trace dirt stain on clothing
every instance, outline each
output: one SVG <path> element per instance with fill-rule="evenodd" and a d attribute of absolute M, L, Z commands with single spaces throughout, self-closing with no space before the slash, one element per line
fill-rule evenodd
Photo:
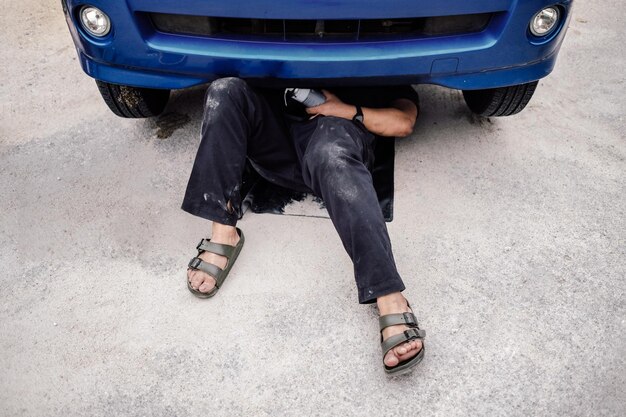
<path fill-rule="evenodd" d="M 170 137 L 174 132 L 176 130 L 186 125 L 190 121 L 190 117 L 186 114 L 182 114 L 174 112 L 170 112 L 160 116 L 156 121 L 157 131 L 157 137 L 160 139 L 165 139 Z"/>

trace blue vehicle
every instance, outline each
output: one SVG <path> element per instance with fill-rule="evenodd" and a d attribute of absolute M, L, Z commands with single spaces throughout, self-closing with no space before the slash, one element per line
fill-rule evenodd
<path fill-rule="evenodd" d="M 470 110 L 487 117 L 512 115 L 522 110 L 530 100 L 538 81 L 552 71 L 571 16 L 572 0 L 440 0 L 344 0 L 330 1 L 298 0 L 242 0 L 229 2 L 221 0 L 62 0 L 63 10 L 84 71 L 94 78 L 105 101 L 114 113 L 123 117 L 150 117 L 163 112 L 171 89 L 181 89 L 205 83 L 224 76 L 236 76 L 278 86 L 313 86 L 430 83 L 461 90 Z"/>

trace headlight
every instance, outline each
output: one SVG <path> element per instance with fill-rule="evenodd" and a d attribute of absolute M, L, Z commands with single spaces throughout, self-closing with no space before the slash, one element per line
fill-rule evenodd
<path fill-rule="evenodd" d="M 553 31 L 557 26 L 560 16 L 559 9 L 556 7 L 549 7 L 542 10 L 535 14 L 531 20 L 530 25 L 530 30 L 532 34 L 538 37 L 542 37 L 547 35 Z"/>
<path fill-rule="evenodd" d="M 111 24 L 109 17 L 99 9 L 92 6 L 84 6 L 80 12 L 80 17 L 83 28 L 90 34 L 97 37 L 104 37 L 110 32 Z"/>

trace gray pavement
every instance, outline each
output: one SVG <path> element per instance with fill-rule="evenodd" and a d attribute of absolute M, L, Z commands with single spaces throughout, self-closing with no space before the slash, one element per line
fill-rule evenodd
<path fill-rule="evenodd" d="M 191 297 L 184 284 L 184 268 L 198 238 L 208 232 L 206 223 L 178 210 L 198 141 L 202 88 L 174 94 L 171 105 L 173 132 L 162 121 L 118 119 L 104 106 L 91 79 L 82 74 L 57 1 L 26 1 L 4 5 L 1 21 L 0 74 L 0 411 L 1 416 L 373 416 L 622 416 L 626 414 L 626 290 L 625 65 L 623 42 L 624 2 L 577 1 L 575 15 L 555 72 L 542 82 L 528 109 L 513 118 L 480 120 L 466 111 L 460 93 L 433 86 L 419 86 L 424 111 L 414 134 L 397 145 L 395 220 L 389 226 L 398 265 L 408 287 L 406 293 L 428 335 L 426 359 L 410 376 L 389 379 L 381 368 L 375 309 L 357 304 L 350 263 L 329 220 L 321 218 L 246 214 L 241 224 L 247 235 L 247 244 L 224 288 L 212 301 Z"/>

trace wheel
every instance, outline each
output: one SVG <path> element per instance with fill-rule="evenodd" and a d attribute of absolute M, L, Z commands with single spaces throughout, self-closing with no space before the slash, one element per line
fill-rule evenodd
<path fill-rule="evenodd" d="M 157 116 L 163 111 L 169 99 L 170 90 L 152 89 L 135 87 L 113 84 L 104 81 L 96 80 L 98 88 L 105 102 L 113 113 L 121 117 L 128 118 L 141 118 Z"/>
<path fill-rule="evenodd" d="M 463 90 L 463 95 L 466 103 L 472 112 L 485 117 L 502 116 L 508 116 L 516 114 L 523 110 L 530 100 L 536 88 L 538 81 L 506 87 L 492 89 L 476 90 Z"/>

